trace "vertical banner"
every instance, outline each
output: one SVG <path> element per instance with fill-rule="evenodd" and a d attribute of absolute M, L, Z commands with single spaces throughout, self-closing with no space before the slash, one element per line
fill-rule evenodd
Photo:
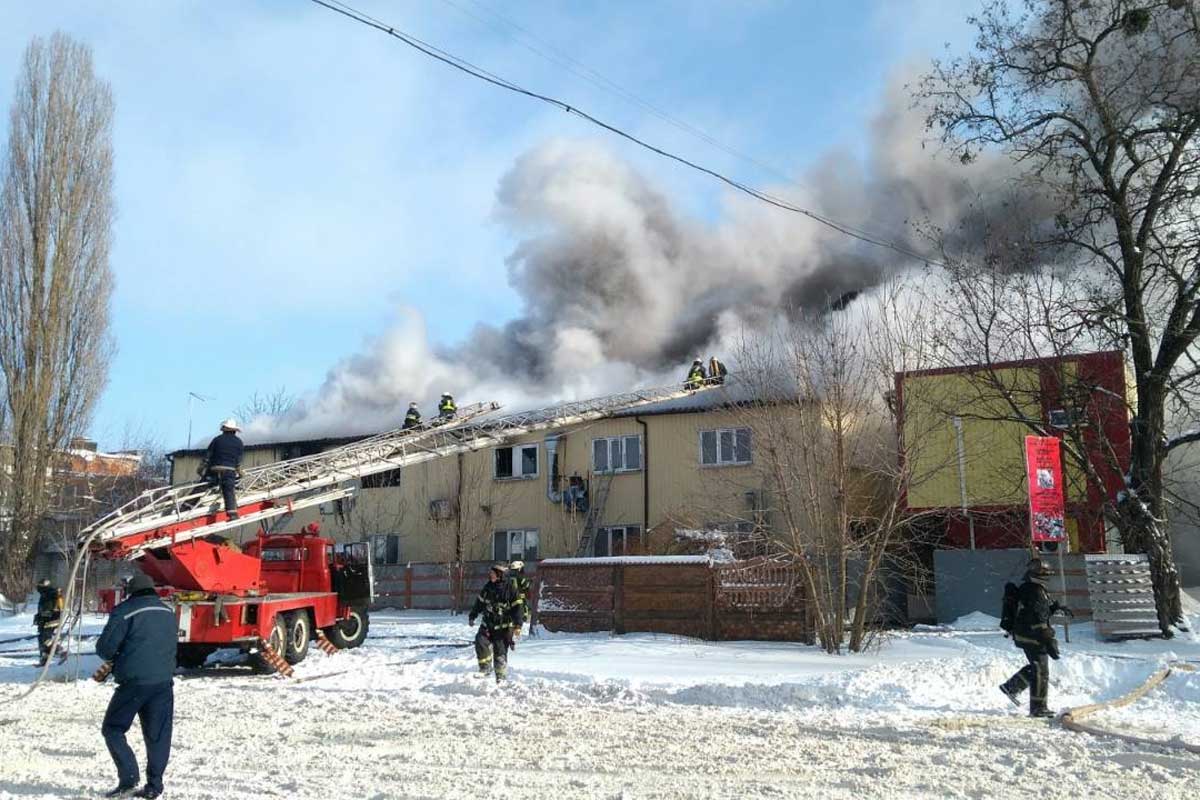
<path fill-rule="evenodd" d="M 1032 538 L 1034 542 L 1066 542 L 1065 513 L 1062 473 L 1061 444 L 1059 438 L 1031 436 L 1025 438 L 1025 452 Z"/>

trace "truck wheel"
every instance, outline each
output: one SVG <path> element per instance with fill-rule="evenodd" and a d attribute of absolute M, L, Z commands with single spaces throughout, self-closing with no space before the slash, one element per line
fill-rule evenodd
<path fill-rule="evenodd" d="M 303 610 L 296 610 L 285 615 L 285 624 L 287 632 L 287 640 L 285 658 L 289 664 L 297 664 L 306 657 L 311 639 L 311 624 L 308 614 Z"/>
<path fill-rule="evenodd" d="M 276 614 L 271 632 L 267 642 L 272 649 L 283 658 L 287 648 L 287 634 L 285 624 L 284 615 Z M 256 670 L 263 674 L 274 674 L 277 670 L 267 662 L 260 651 L 253 655 L 251 661 Z"/>
<path fill-rule="evenodd" d="M 186 669 L 194 669 L 203 667 L 209 655 L 217 650 L 214 646 L 199 644 L 182 644 L 177 644 L 176 658 L 178 667 Z"/>
<path fill-rule="evenodd" d="M 366 639 L 369 626 L 368 610 L 364 607 L 352 607 L 347 618 L 324 630 L 328 639 L 339 649 L 348 649 L 360 646 Z"/>

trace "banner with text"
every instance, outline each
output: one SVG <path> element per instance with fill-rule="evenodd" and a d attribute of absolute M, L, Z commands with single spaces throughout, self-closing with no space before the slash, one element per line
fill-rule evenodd
<path fill-rule="evenodd" d="M 1025 438 L 1025 451 L 1032 537 L 1034 542 L 1061 542 L 1066 540 L 1065 513 L 1062 473 L 1061 444 L 1059 438 L 1031 436 Z"/>

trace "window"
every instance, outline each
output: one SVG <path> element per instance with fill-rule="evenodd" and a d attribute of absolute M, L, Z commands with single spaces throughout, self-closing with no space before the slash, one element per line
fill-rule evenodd
<path fill-rule="evenodd" d="M 494 478 L 499 479 L 524 479 L 536 477 L 538 473 L 538 448 L 537 444 L 508 447 L 502 447 L 494 450 Z"/>
<path fill-rule="evenodd" d="M 700 432 L 700 463 L 705 466 L 739 465 L 751 463 L 751 432 L 749 428 L 738 428 L 734 429 L 722 429 Z"/>
<path fill-rule="evenodd" d="M 372 489 L 393 487 L 397 487 L 401 485 L 401 469 L 398 468 L 364 476 L 361 479 L 361 489 Z"/>
<path fill-rule="evenodd" d="M 373 563 L 380 565 L 394 565 L 400 563 L 400 539 L 398 535 L 383 534 L 370 536 Z"/>
<path fill-rule="evenodd" d="M 639 526 L 614 526 L 598 528 L 593 545 L 593 555 L 597 557 L 618 556 L 624 555 L 637 550 L 641 543 L 641 532 Z"/>
<path fill-rule="evenodd" d="M 534 529 L 520 529 L 495 531 L 493 556 L 494 560 L 505 562 L 518 559 L 526 561 L 536 561 L 539 557 L 538 552 L 539 548 L 538 531 Z"/>
<path fill-rule="evenodd" d="M 639 470 L 642 468 L 641 457 L 641 440 L 638 435 L 593 439 L 593 461 L 592 468 L 594 472 L 619 472 Z"/>

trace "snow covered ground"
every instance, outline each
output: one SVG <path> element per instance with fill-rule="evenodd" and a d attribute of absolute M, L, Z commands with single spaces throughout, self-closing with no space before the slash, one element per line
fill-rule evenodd
<path fill-rule="evenodd" d="M 1025 797 L 1184 798 L 1200 792 L 1200 756 L 1100 739 L 1023 717 L 995 688 L 1024 660 L 987 617 L 966 618 L 955 626 L 902 633 L 870 655 L 831 657 L 803 645 L 771 643 L 709 643 L 677 637 L 544 634 L 521 642 L 513 656 L 510 681 L 502 687 L 476 677 L 466 618 L 431 612 L 385 612 L 374 615 L 368 645 L 330 657 L 314 649 L 291 681 L 227 666 L 177 680 L 175 747 L 167 777 L 167 798 L 469 798 L 487 796 L 534 798 Z M 34 642 L 3 642 L 33 632 L 29 615 L 0 620 L 0 798 L 90 797 L 113 786 L 114 773 L 98 729 L 112 687 L 85 680 L 98 661 L 90 654 L 55 669 L 59 675 L 82 674 L 84 681 L 46 684 L 25 700 L 13 701 L 33 677 Z M 1060 708 L 1116 697 L 1140 685 L 1159 665 L 1175 660 L 1200 661 L 1200 637 L 1191 635 L 1168 642 L 1098 643 L 1088 625 L 1078 625 L 1052 668 L 1051 704 Z M 1200 743 L 1200 673 L 1176 675 L 1132 707 L 1091 718 L 1124 731 Z M 97 633 L 104 618 L 88 619 L 85 632 Z M 136 723 L 130 739 L 140 754 Z"/>

